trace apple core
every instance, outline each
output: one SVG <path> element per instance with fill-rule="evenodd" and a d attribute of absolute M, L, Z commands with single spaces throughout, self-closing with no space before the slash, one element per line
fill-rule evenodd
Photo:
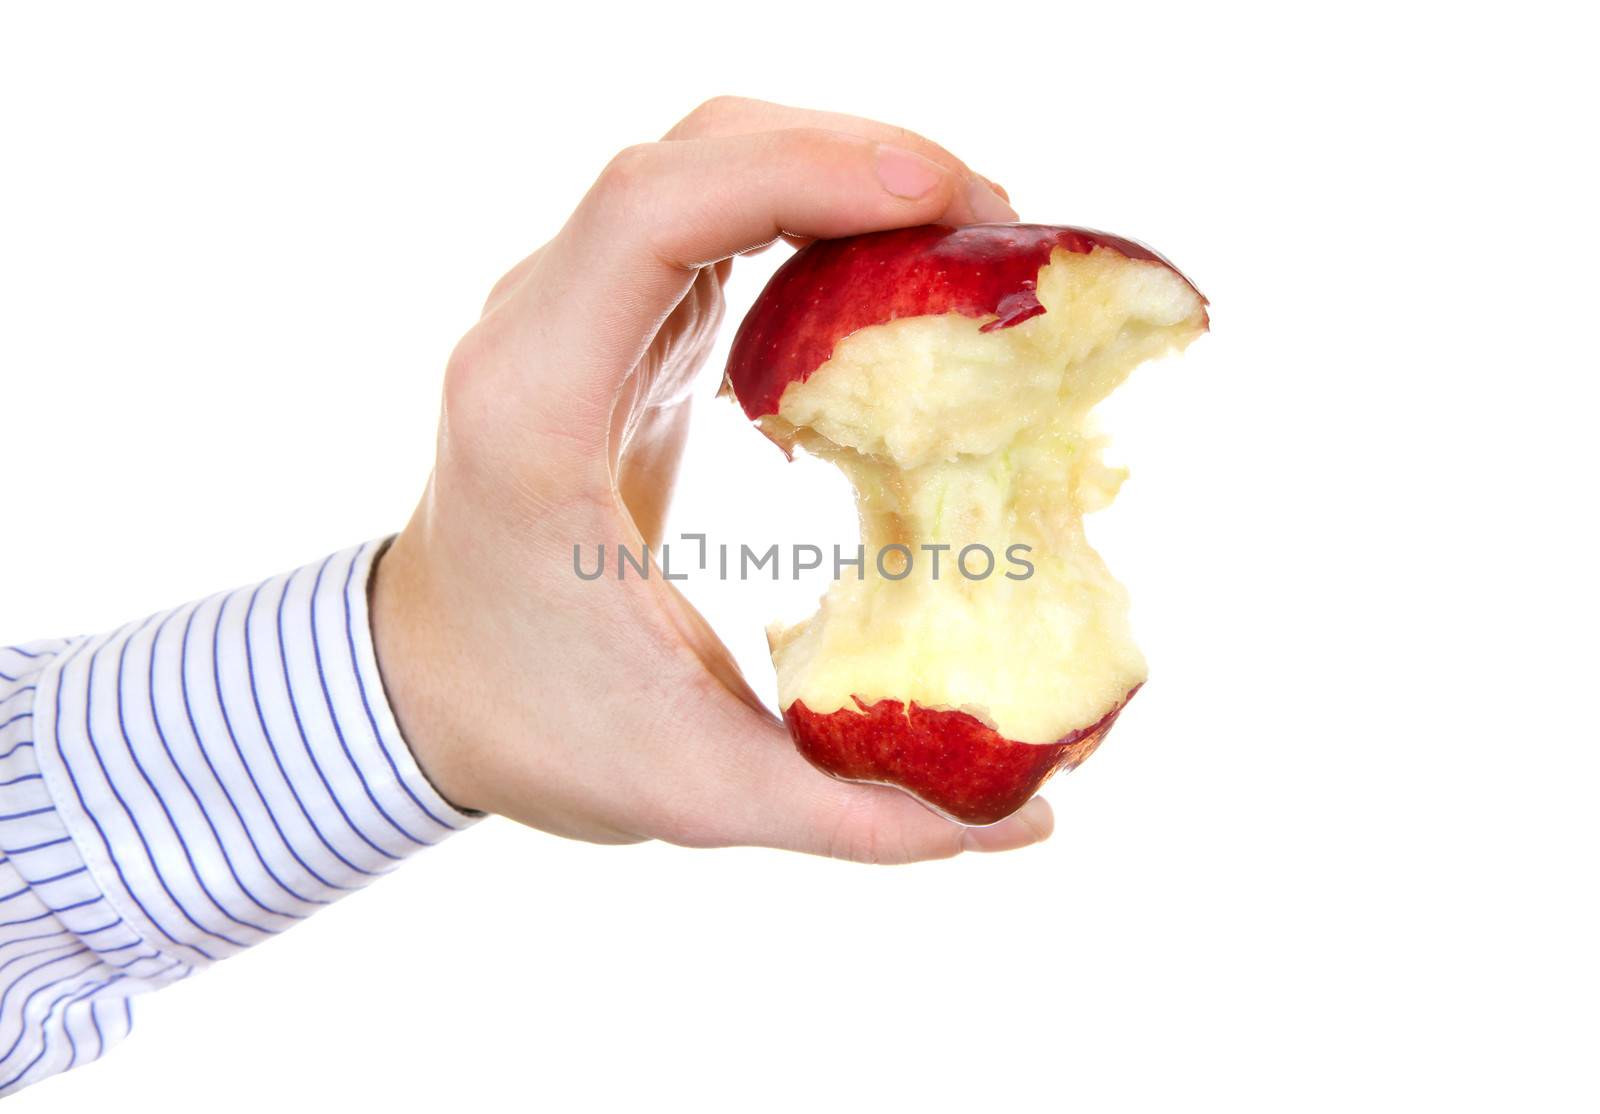
<path fill-rule="evenodd" d="M 922 289 L 994 279 L 986 253 L 1004 248 L 1007 231 L 1030 265 L 1017 270 L 1016 289 L 984 291 L 990 310 L 899 313 L 839 335 L 821 362 L 784 382 L 773 410 L 753 415 L 762 432 L 789 451 L 799 447 L 837 465 L 853 485 L 867 554 L 895 545 L 917 554 L 908 568 L 887 570 L 869 558 L 860 573 L 835 580 L 811 619 L 769 633 L 782 710 L 802 753 L 834 776 L 899 786 L 947 816 L 969 823 L 993 823 L 1019 807 L 1052 772 L 1086 758 L 1147 673 L 1129 628 L 1127 595 L 1086 540 L 1083 518 L 1112 502 L 1125 473 L 1106 466 L 1091 411 L 1140 363 L 1181 349 L 1208 327 L 1204 300 L 1187 280 L 1153 253 L 1128 254 L 1121 240 L 1043 226 L 975 226 L 933 238 L 935 280 Z M 742 402 L 765 366 L 740 361 L 757 304 L 735 344 L 728 383 Z M 915 269 L 901 264 L 897 288 L 879 293 L 888 310 L 915 308 Z M 983 577 L 954 564 L 968 550 L 1023 555 L 1024 566 L 1001 560 Z M 948 239 L 979 230 L 982 251 L 963 259 Z M 787 300 L 797 292 L 781 270 L 772 283 Z M 859 299 L 872 286 L 848 275 Z M 858 264 L 873 256 L 862 249 L 849 255 Z"/>

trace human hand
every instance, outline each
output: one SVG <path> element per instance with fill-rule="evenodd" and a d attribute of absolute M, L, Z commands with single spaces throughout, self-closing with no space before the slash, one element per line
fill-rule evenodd
<path fill-rule="evenodd" d="M 654 838 L 688 846 L 765 845 L 862 860 L 898 862 L 1020 847 L 1044 839 L 1053 827 L 1049 806 L 1039 798 L 992 828 L 966 828 L 939 818 L 897 790 L 834 781 L 807 765 L 740 675 L 729 653 L 687 601 L 660 576 L 582 581 L 572 573 L 572 545 L 657 543 L 687 425 L 690 389 L 723 315 L 722 286 L 734 258 L 783 237 L 795 241 L 919 224 L 1015 220 L 1015 214 L 991 185 L 942 148 L 914 134 L 869 120 L 721 97 L 701 106 L 659 142 L 627 149 L 609 164 L 558 235 L 504 276 L 448 364 L 435 470 L 413 518 L 382 559 L 373 590 L 373 633 L 390 701 L 420 764 L 447 799 L 565 836 L 616 844 Z"/>

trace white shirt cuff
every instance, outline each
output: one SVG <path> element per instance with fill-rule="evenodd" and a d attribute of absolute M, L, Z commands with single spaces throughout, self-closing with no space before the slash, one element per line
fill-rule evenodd
<path fill-rule="evenodd" d="M 383 690 L 370 633 L 366 589 L 382 541 L 367 543 L 270 580 L 157 614 L 101 636 L 0 651 L 0 995 L 0 1094 L 91 1057 L 125 1031 L 123 998 L 256 944 L 393 869 L 408 856 L 474 821 L 442 798 L 422 774 L 400 733 Z M 38 954 L 7 968 L 16 955 Z"/>

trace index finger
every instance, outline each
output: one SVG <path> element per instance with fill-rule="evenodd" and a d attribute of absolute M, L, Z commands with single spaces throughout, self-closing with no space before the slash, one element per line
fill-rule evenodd
<path fill-rule="evenodd" d="M 749 134 L 761 131 L 800 127 L 811 127 L 851 134 L 905 148 L 983 183 L 1003 201 L 1010 204 L 1009 194 L 999 183 L 975 172 L 962 160 L 941 145 L 908 128 L 855 115 L 796 107 L 751 98 L 723 95 L 706 100 L 671 128 L 663 138 L 667 141 Z M 782 238 L 798 249 L 810 241 L 808 237 L 786 234 Z M 757 248 L 744 254 L 755 254 L 765 248 Z"/>
<path fill-rule="evenodd" d="M 963 174 L 975 174 L 966 163 L 941 145 L 908 128 L 849 114 L 795 107 L 756 99 L 733 96 L 718 96 L 705 101 L 671 128 L 663 138 L 668 141 L 723 137 L 792 128 L 810 127 L 850 134 L 908 149 Z M 1006 192 L 989 178 L 983 178 L 1004 200 L 1010 201 Z"/>
<path fill-rule="evenodd" d="M 835 237 L 911 225 L 1016 219 L 1007 205 L 957 171 L 903 148 L 847 133 L 803 128 L 645 145 L 627 150 L 607 167 L 562 231 L 541 253 L 536 265 L 490 316 L 509 348 L 547 357 L 520 367 L 526 398 L 576 401 L 570 419 L 607 422 L 618 387 L 638 362 L 659 325 L 689 290 L 697 269 L 784 235 Z"/>

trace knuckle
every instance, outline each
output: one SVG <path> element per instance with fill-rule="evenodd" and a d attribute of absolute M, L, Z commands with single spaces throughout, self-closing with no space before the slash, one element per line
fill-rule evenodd
<path fill-rule="evenodd" d="M 621 150 L 610 160 L 599 176 L 597 187 L 601 192 L 609 194 L 625 194 L 637 191 L 649 177 L 656 162 L 657 144 L 637 144 Z"/>
<path fill-rule="evenodd" d="M 740 112 L 749 102 L 747 98 L 729 95 L 717 95 L 703 101 L 674 126 L 667 134 L 668 139 L 691 138 L 715 130 L 717 125 Z"/>
<path fill-rule="evenodd" d="M 895 846 L 895 841 L 887 836 L 875 814 L 861 802 L 848 808 L 839 815 L 826 844 L 829 857 L 871 865 L 881 865 L 907 861 L 906 848 Z"/>
<path fill-rule="evenodd" d="M 901 865 L 931 859 L 947 858 L 960 854 L 963 847 L 963 829 L 952 823 L 941 836 L 919 831 L 897 820 L 892 814 L 870 807 L 870 800 L 864 799 L 855 806 L 848 808 L 837 817 L 825 845 L 826 853 L 835 858 L 871 865 Z"/>
<path fill-rule="evenodd" d="M 446 414 L 460 422 L 480 413 L 484 381 L 491 358 L 490 343 L 485 327 L 480 323 L 464 335 L 451 353 L 446 363 L 443 390 Z"/>
<path fill-rule="evenodd" d="M 489 314 L 526 279 L 528 271 L 532 264 L 531 259 L 519 264 L 504 275 L 494 284 L 487 296 L 480 317 Z"/>

